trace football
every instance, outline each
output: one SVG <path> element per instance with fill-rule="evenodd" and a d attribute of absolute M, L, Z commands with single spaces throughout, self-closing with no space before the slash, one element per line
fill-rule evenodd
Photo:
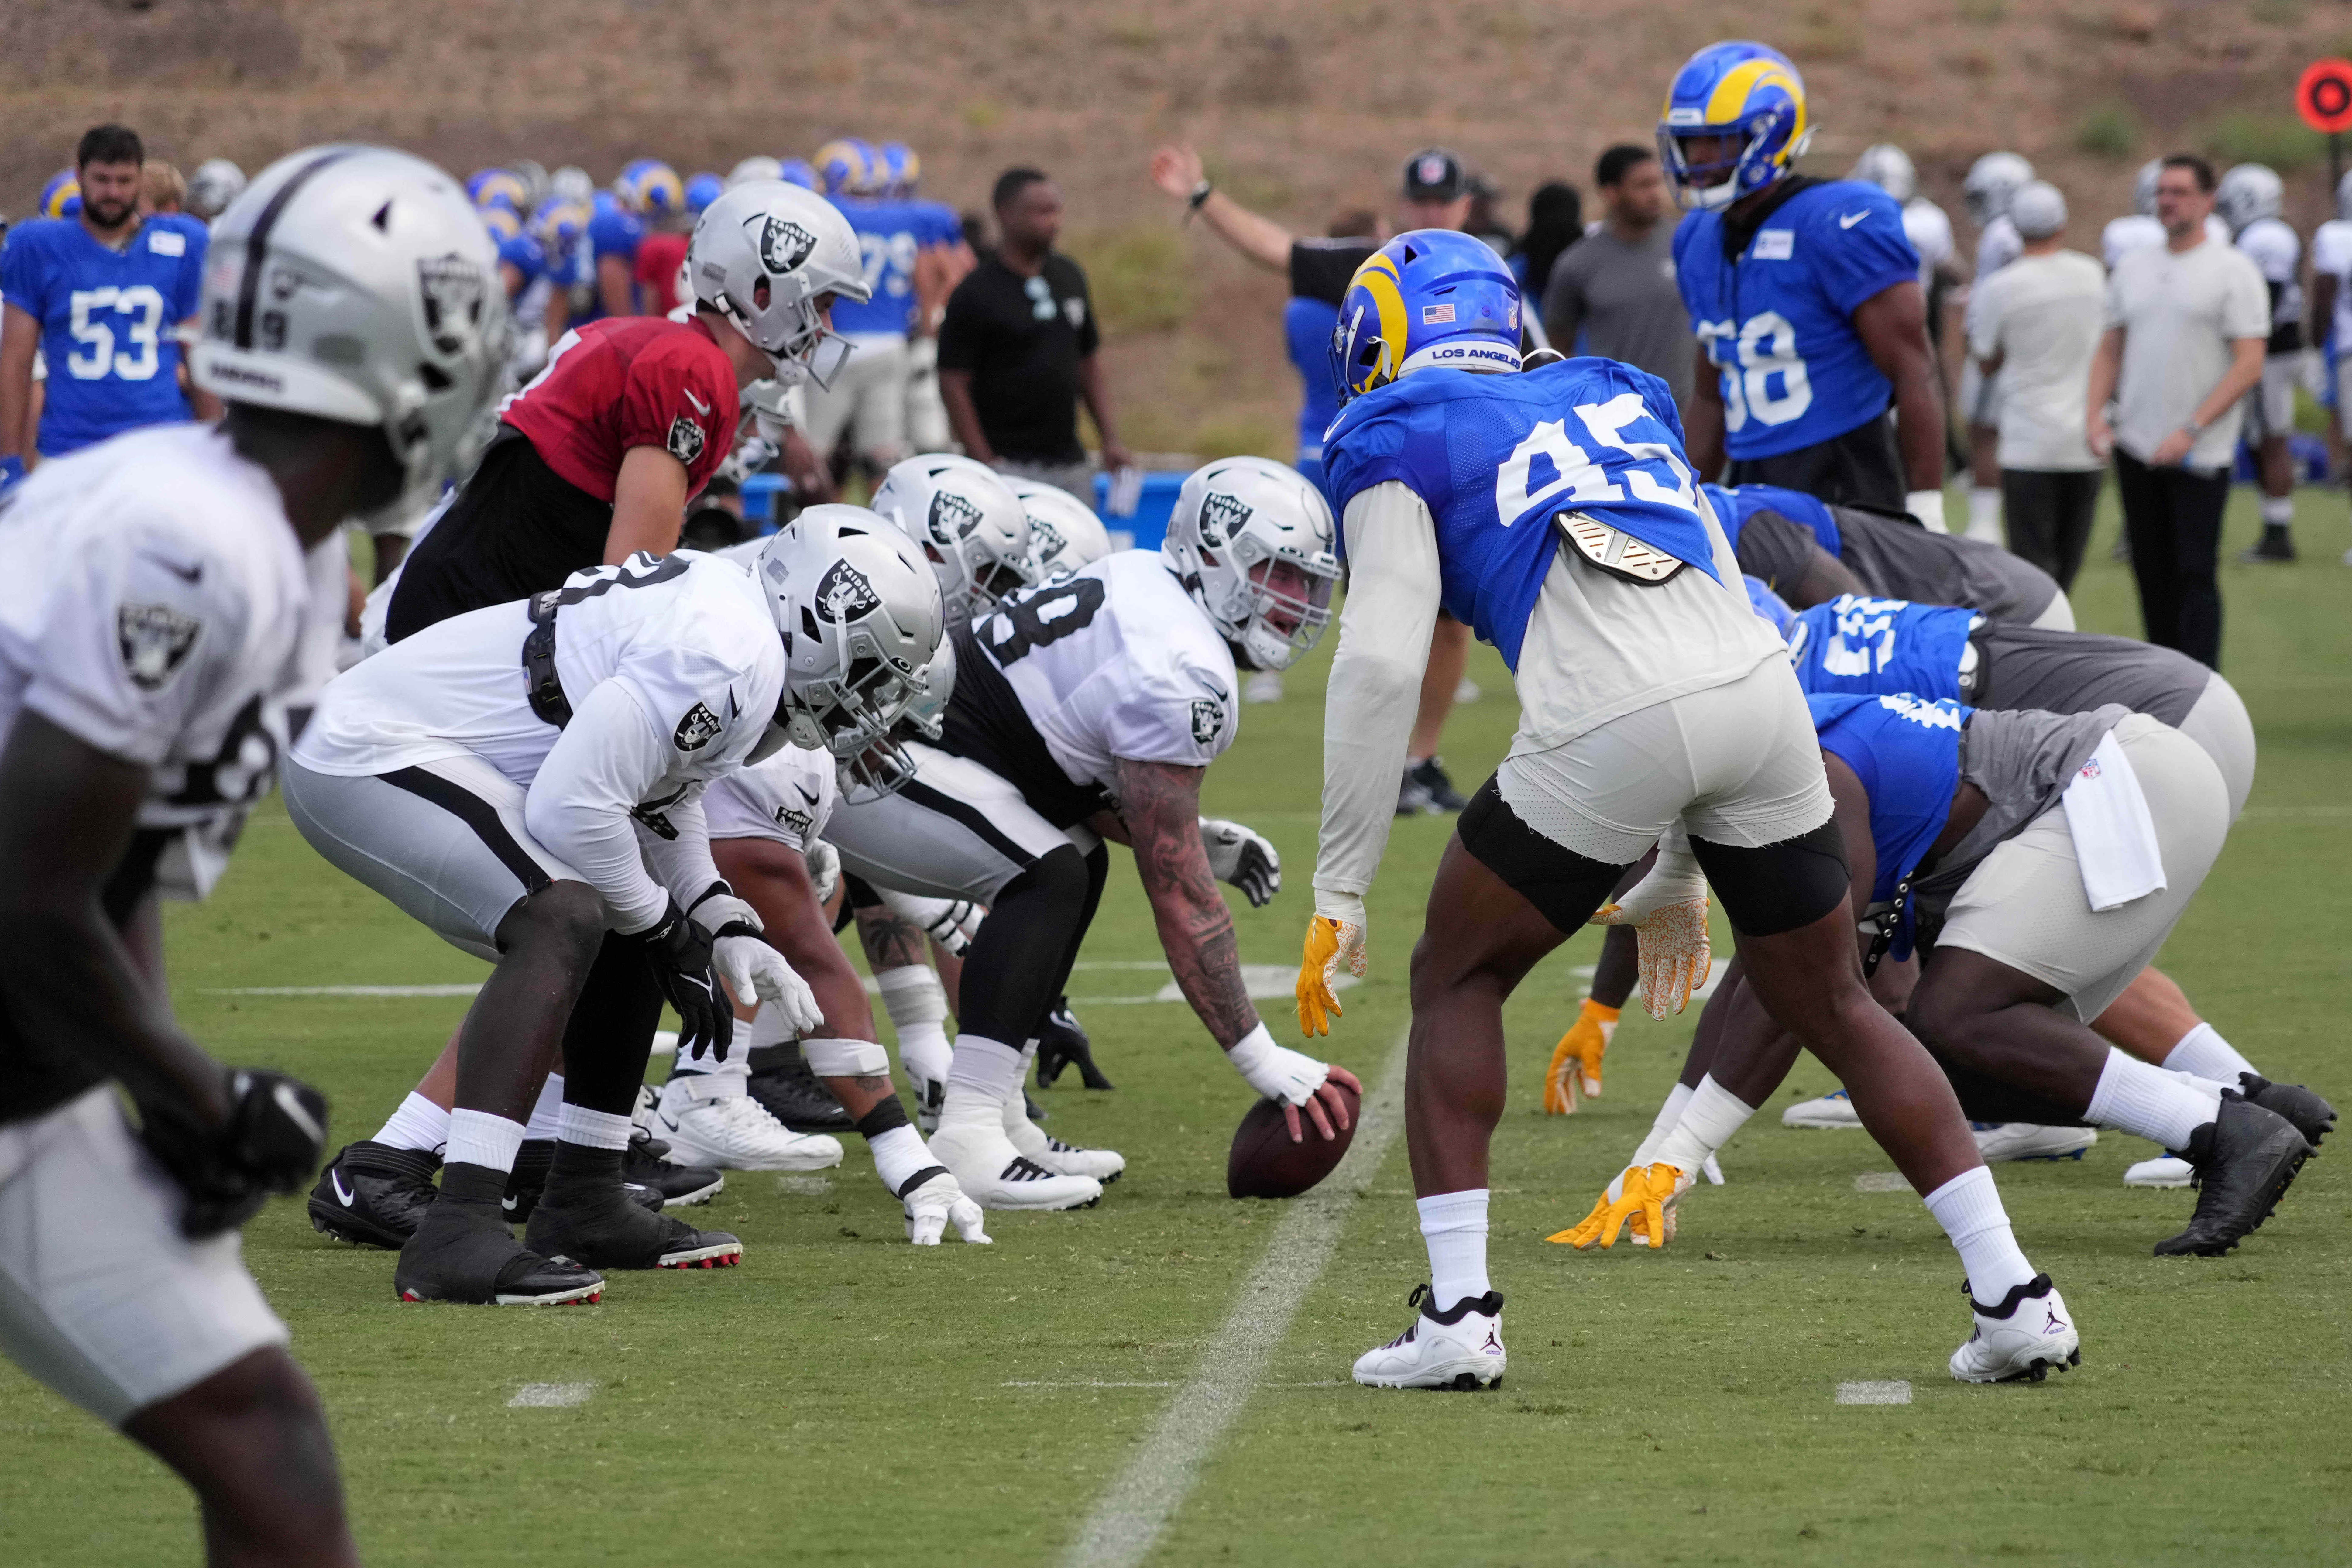
<path fill-rule="evenodd" d="M 1351 1143 L 1360 1117 L 1360 1100 L 1356 1090 L 1335 1084 L 1347 1108 L 1349 1125 L 1330 1139 L 1321 1137 L 1302 1107 L 1303 1142 L 1292 1142 L 1279 1101 L 1261 1098 L 1248 1110 L 1236 1131 L 1228 1153 L 1228 1192 L 1231 1198 L 1289 1198 L 1313 1188 L 1339 1164 Z"/>

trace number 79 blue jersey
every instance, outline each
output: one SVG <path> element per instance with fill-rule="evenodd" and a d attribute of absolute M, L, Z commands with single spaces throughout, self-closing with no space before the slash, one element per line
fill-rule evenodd
<path fill-rule="evenodd" d="M 133 428 L 190 419 L 193 411 L 178 382 L 183 351 L 174 331 L 197 313 L 206 245 L 205 229 L 195 221 L 165 216 L 148 218 L 120 252 L 100 244 L 76 217 L 27 222 L 11 234 L 0 260 L 0 296 L 40 322 L 41 348 L 47 372 L 43 412 L 36 444 L 43 457 L 58 457 Z"/>
<path fill-rule="evenodd" d="M 1561 538 L 1552 521 L 1560 512 L 1580 512 L 1722 581 L 1713 542 L 1683 450 L 1683 432 L 1671 393 L 1662 379 L 1605 358 L 1578 358 L 1513 375 L 1429 368 L 1401 378 L 1349 402 L 1327 432 L 1324 457 L 1327 495 L 1339 515 L 1356 495 L 1385 481 L 1401 481 L 1424 502 L 1435 520 L 1443 608 L 1499 649 L 1515 670 L 1526 627 Z"/>
<path fill-rule="evenodd" d="M 1872 359 L 1851 321 L 1856 308 L 1893 285 L 1917 279 L 1918 258 L 1905 232 L 1900 206 L 1880 188 L 1852 180 L 1807 184 L 1766 216 L 1735 263 L 1724 256 L 1724 215 L 1712 211 L 1693 212 L 1677 226 L 1673 243 L 1677 284 L 1699 341 L 1717 372 L 1725 416 L 1726 449 L 1732 459 L 1764 458 L 1818 445 L 1879 417 L 1891 401 L 1892 384 Z"/>

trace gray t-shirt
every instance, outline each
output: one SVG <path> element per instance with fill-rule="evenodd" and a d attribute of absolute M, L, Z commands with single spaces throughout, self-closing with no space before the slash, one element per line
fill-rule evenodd
<path fill-rule="evenodd" d="M 1871 595 L 1973 608 L 1993 621 L 2030 622 L 2041 616 L 2058 594 L 2057 584 L 2049 574 L 1996 544 L 1932 532 L 1917 523 L 1849 507 L 1832 507 L 1841 537 L 1840 556 Z"/>
<path fill-rule="evenodd" d="M 1919 946 L 1929 947 L 1939 933 L 1952 899 L 1975 868 L 1998 847 L 2059 803 L 2064 789 L 2110 730 L 2133 714 L 2130 709 L 2111 702 L 2084 713 L 2066 715 L 2035 710 L 2011 711 L 1973 710 L 1959 746 L 1960 781 L 1976 785 L 1987 798 L 1989 807 L 1974 827 L 1927 874 L 1912 883 Z"/>
<path fill-rule="evenodd" d="M 1563 353 L 1573 353 L 1579 330 L 1586 332 L 1586 352 L 1630 363 L 1667 382 L 1679 410 L 1687 410 L 1692 394 L 1696 341 L 1676 284 L 1673 251 L 1674 224 L 1661 221 L 1643 240 L 1629 245 L 1604 226 L 1596 228 L 1559 256 L 1544 289 L 1544 327 L 1552 344 Z"/>
<path fill-rule="evenodd" d="M 2118 447 L 2142 461 L 2187 422 L 2226 374 L 2238 339 L 2268 339 L 2272 325 L 2268 288 L 2254 262 L 2234 247 L 2207 238 L 2183 253 L 2160 245 L 2135 249 L 2120 258 L 2108 280 L 2104 324 L 2125 330 L 2114 432 Z M 2226 469 L 2239 441 L 2242 404 L 2234 404 L 2198 437 L 2187 466 L 2209 472 Z"/>
<path fill-rule="evenodd" d="M 1976 637 L 1983 656 L 1969 702 L 1981 709 L 2032 710 L 2065 714 L 2117 703 L 2177 728 L 2216 677 L 2208 667 L 2177 651 L 2128 638 L 2008 624 L 1987 625 Z"/>

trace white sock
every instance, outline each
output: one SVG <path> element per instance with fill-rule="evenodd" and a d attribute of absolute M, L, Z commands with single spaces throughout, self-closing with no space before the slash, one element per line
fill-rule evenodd
<path fill-rule="evenodd" d="M 512 1171 L 518 1149 L 525 1135 L 523 1125 L 488 1112 L 459 1109 L 449 1113 L 449 1135 L 445 1158 L 447 1163 L 469 1163 L 509 1173 Z"/>
<path fill-rule="evenodd" d="M 564 1074 L 550 1072 L 527 1121 L 525 1138 L 533 1141 L 551 1141 L 559 1137 L 559 1125 L 564 1092 Z"/>
<path fill-rule="evenodd" d="M 2209 1023 L 2200 1022 L 2179 1040 L 2161 1063 L 2165 1070 L 2186 1074 L 2236 1088 L 2242 1073 L 2260 1074 L 2253 1065 L 2231 1047 Z"/>
<path fill-rule="evenodd" d="M 1007 1137 L 1022 1154 L 1034 1160 L 1048 1149 L 1048 1138 L 1041 1128 L 1028 1118 L 1026 1104 L 1019 1085 L 1025 1081 L 1037 1055 L 1039 1042 L 1033 1040 L 1026 1044 L 1022 1054 L 1022 1075 L 1013 1092 L 1007 1095 L 1001 1105 L 1001 1123 Z"/>
<path fill-rule="evenodd" d="M 1996 487 L 1972 487 L 1969 493 L 1969 517 L 1968 532 L 1970 537 L 1980 537 L 1998 534 L 2001 517 L 2001 490 Z"/>
<path fill-rule="evenodd" d="M 608 1151 L 622 1151 L 627 1149 L 634 1125 L 630 1116 L 602 1112 L 572 1104 L 564 1104 L 560 1116 L 558 1136 L 561 1141 L 586 1147 Z"/>
<path fill-rule="evenodd" d="M 1959 1253 L 1974 1301 L 1997 1307 L 2012 1289 L 2031 1283 L 2036 1273 L 2018 1246 L 1990 1168 L 1979 1165 L 1950 1180 L 1925 1197 L 1924 1202 Z"/>
<path fill-rule="evenodd" d="M 912 1175 L 940 1163 L 931 1154 L 917 1129 L 910 1122 L 889 1130 L 867 1141 L 878 1175 L 884 1184 L 895 1196 Z"/>
<path fill-rule="evenodd" d="M 395 1148 L 441 1153 L 448 1141 L 451 1113 L 412 1089 L 372 1141 Z"/>
<path fill-rule="evenodd" d="M 877 973 L 877 984 L 898 1040 L 900 1060 L 909 1078 L 937 1080 L 948 1076 L 950 1047 L 944 1026 L 948 1012 L 944 989 L 936 973 L 929 966 L 918 964 L 884 969 Z"/>
<path fill-rule="evenodd" d="M 1648 1134 L 1638 1148 L 1630 1163 L 1633 1165 L 1645 1165 L 1654 1162 L 1656 1150 L 1677 1123 L 1695 1092 L 1692 1088 L 1677 1081 L 1672 1088 Z"/>
<path fill-rule="evenodd" d="M 946 1080 L 950 1093 L 960 1088 L 985 1097 L 992 1108 L 1008 1099 L 1019 1096 L 1025 1058 L 1020 1047 L 967 1032 L 957 1038 Z"/>
<path fill-rule="evenodd" d="M 1417 1206 L 1432 1273 L 1433 1307 L 1439 1312 L 1444 1312 L 1464 1299 L 1484 1296 L 1491 1289 L 1486 1270 L 1489 1189 L 1474 1189 L 1419 1198 Z"/>
<path fill-rule="evenodd" d="M 2273 497 L 2264 495 L 2260 503 L 2261 519 L 2266 527 L 2286 527 L 2292 524 L 2294 515 L 2294 497 Z"/>
<path fill-rule="evenodd" d="M 2185 1150 L 2198 1128 L 2214 1121 L 2220 1110 L 2220 1086 L 2138 1060 L 2112 1047 L 2085 1114 L 2085 1120 L 2153 1140 L 2170 1152 Z"/>
<path fill-rule="evenodd" d="M 1675 1127 L 1658 1144 L 1652 1160 L 1671 1164 L 1686 1173 L 1696 1174 L 1707 1157 L 1725 1144 L 1755 1110 L 1720 1086 L 1709 1075 L 1703 1078 Z"/>

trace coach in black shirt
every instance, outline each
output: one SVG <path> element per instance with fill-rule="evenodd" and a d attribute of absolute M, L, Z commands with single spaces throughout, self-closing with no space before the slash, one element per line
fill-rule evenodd
<path fill-rule="evenodd" d="M 940 389 L 955 435 L 968 455 L 1004 471 L 1043 480 L 1087 497 L 1092 477 L 1077 434 L 1076 404 L 1083 399 L 1101 437 L 1105 465 L 1114 469 L 1132 465 L 1132 458 L 1117 437 L 1097 354 L 1100 337 L 1083 270 L 1052 248 L 1059 230 L 1063 205 L 1057 188 L 1038 170 L 1016 167 L 999 177 L 992 198 L 1003 242 L 956 287 L 948 302 L 938 337 Z"/>

